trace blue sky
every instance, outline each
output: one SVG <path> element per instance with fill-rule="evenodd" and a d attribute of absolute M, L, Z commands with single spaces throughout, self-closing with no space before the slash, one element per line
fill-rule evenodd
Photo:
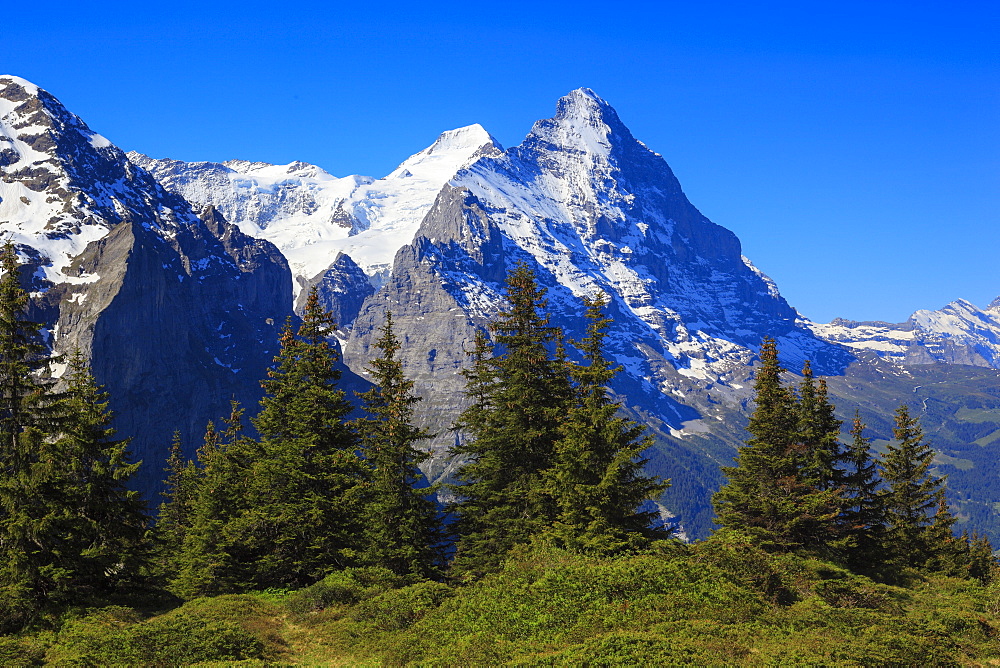
<path fill-rule="evenodd" d="M 745 254 L 776 280 L 784 296 L 806 316 L 822 322 L 834 317 L 901 321 L 917 308 L 937 308 L 960 296 L 984 307 L 1000 289 L 1000 2 L 780 2 L 532 3 L 514 2 L 352 4 L 325 2 L 28 3 L 4 14 L 0 71 L 25 77 L 47 89 L 123 149 L 188 160 L 252 159 L 278 163 L 304 159 L 337 174 L 383 175 L 446 129 L 480 122 L 506 146 L 519 143 L 536 119 L 552 116 L 556 98 L 579 86 L 591 87 L 613 105 L 635 136 L 666 158 L 696 207 L 741 238 Z"/>

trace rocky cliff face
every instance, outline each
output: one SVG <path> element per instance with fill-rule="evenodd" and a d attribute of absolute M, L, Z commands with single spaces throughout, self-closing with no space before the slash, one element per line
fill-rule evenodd
<path fill-rule="evenodd" d="M 133 437 L 133 456 L 144 461 L 139 483 L 148 490 L 157 487 L 172 431 L 180 429 L 190 449 L 196 448 L 206 421 L 227 414 L 230 398 L 252 403 L 260 396 L 258 382 L 277 349 L 277 329 L 290 309 L 291 276 L 284 258 L 271 243 L 246 236 L 211 208 L 197 214 L 186 200 L 163 189 L 147 172 L 131 163 L 121 151 L 64 108 L 52 95 L 19 78 L 0 76 L 0 228 L 14 239 L 21 257 L 35 269 L 30 287 L 39 313 L 51 329 L 53 349 L 62 353 L 78 347 L 90 358 L 97 379 L 111 392 L 120 433 Z"/>

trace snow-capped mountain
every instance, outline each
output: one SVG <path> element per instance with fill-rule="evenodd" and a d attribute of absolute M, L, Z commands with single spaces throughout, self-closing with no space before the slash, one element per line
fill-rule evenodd
<path fill-rule="evenodd" d="M 434 474 L 447 474 L 447 447 L 458 436 L 447 429 L 464 403 L 462 368 L 475 331 L 502 307 L 505 271 L 517 260 L 529 262 L 548 291 L 551 317 L 575 337 L 582 332 L 580 297 L 602 291 L 611 298 L 609 347 L 624 369 L 615 388 L 648 423 L 658 425 L 664 433 L 704 429 L 705 420 L 714 416 L 712 402 L 738 406 L 748 397 L 747 369 L 763 336 L 778 337 L 786 358 L 797 364 L 808 358 L 830 372 L 842 370 L 853 358 L 841 347 L 822 340 L 796 322 L 797 314 L 778 293 L 773 283 L 742 256 L 739 240 L 728 230 L 709 221 L 687 199 L 665 160 L 634 138 L 609 105 L 590 90 L 580 88 L 559 100 L 555 117 L 537 122 L 521 145 L 475 161 L 444 186 L 412 241 L 398 252 L 387 284 L 365 302 L 344 351 L 347 364 L 358 371 L 371 357 L 370 347 L 387 310 L 393 312 L 408 370 L 432 407 L 423 410 L 428 428 L 439 434 Z"/>
<path fill-rule="evenodd" d="M 871 351 L 883 358 L 905 365 L 942 363 L 980 366 L 1000 369 L 1000 296 L 984 310 L 965 300 L 959 299 L 938 310 L 918 310 L 904 323 L 894 324 L 882 322 L 859 322 L 837 319 L 828 324 L 809 323 L 810 328 L 821 338 L 856 350 Z"/>
<path fill-rule="evenodd" d="M 260 393 L 258 382 L 277 349 L 277 325 L 289 311 L 290 274 L 285 260 L 271 243 L 247 236 L 210 208 L 198 215 L 186 200 L 164 189 L 154 178 L 128 160 L 124 153 L 66 109 L 52 95 L 21 78 L 0 75 L 0 231 L 11 237 L 28 269 L 21 277 L 34 296 L 35 315 L 48 325 L 53 349 L 63 353 L 79 347 L 90 359 L 96 376 L 111 391 L 121 433 L 134 437 L 132 448 L 137 458 L 145 460 L 143 485 L 153 488 L 161 477 L 164 448 L 177 428 L 193 447 L 208 420 L 223 414 L 231 397 L 253 402 Z"/>
<path fill-rule="evenodd" d="M 144 487 L 155 488 L 171 431 L 179 427 L 192 450 L 205 423 L 226 413 L 232 396 L 252 406 L 260 392 L 258 382 L 275 352 L 277 329 L 307 285 L 316 285 L 325 305 L 337 316 L 346 365 L 362 376 L 386 313 L 392 310 L 407 372 L 425 399 L 420 406 L 421 424 L 437 434 L 427 475 L 446 479 L 453 464 L 447 450 L 461 435 L 449 429 L 465 402 L 462 370 L 474 334 L 502 307 L 504 276 L 515 261 L 528 262 L 547 289 L 552 319 L 575 338 L 582 333 L 580 297 L 600 291 L 610 296 L 609 354 L 624 367 L 612 389 L 658 439 L 648 454 L 652 471 L 676 480 L 666 504 L 698 536 L 710 528 L 710 498 L 744 433 L 755 353 L 763 336 L 776 337 L 784 364 L 795 372 L 807 358 L 829 381 L 843 418 L 860 409 L 877 439 L 891 437 L 890 413 L 902 401 L 918 401 L 954 483 L 971 491 L 993 470 L 990 447 L 1000 439 L 1000 299 L 983 311 L 962 300 L 937 311 L 919 311 L 906 323 L 811 323 L 798 316 L 769 278 L 744 257 L 735 234 L 705 218 L 687 199 L 666 161 L 633 137 L 611 106 L 589 89 L 577 89 L 559 100 L 554 118 L 538 121 L 521 144 L 505 150 L 478 124 L 447 132 L 384 178 L 336 177 L 305 162 L 279 166 L 252 162 L 190 163 L 123 153 L 60 105 L 54 97 L 21 79 L 0 76 L 0 228 L 17 241 L 39 316 L 50 325 L 56 350 L 83 349 L 113 396 L 123 434 L 137 437 L 135 451 L 149 462 Z M 1000 526 L 990 499 L 971 499 L 966 492 L 965 511 Z"/>
<path fill-rule="evenodd" d="M 296 279 L 297 291 L 307 284 L 318 281 L 340 252 L 345 254 L 377 283 L 384 280 L 396 250 L 409 242 L 440 189 L 462 168 L 480 157 L 501 151 L 498 143 L 478 124 L 442 133 L 432 145 L 404 161 L 388 175 L 379 179 L 356 175 L 338 178 L 315 166 L 300 162 L 283 165 L 233 160 L 222 163 L 188 163 L 167 159 L 153 159 L 133 151 L 128 158 L 154 175 L 166 187 L 199 205 L 212 205 L 247 234 L 273 242 L 287 258 Z"/>

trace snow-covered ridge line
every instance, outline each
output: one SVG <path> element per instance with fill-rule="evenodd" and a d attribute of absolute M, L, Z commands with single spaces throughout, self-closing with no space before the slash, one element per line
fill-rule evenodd
<path fill-rule="evenodd" d="M 871 351 L 883 358 L 902 364 L 921 364 L 944 363 L 1000 368 L 1000 296 L 985 309 L 981 309 L 965 299 L 959 299 L 938 310 L 917 310 L 905 323 L 855 322 L 838 319 L 826 324 L 807 323 L 815 334 L 824 339 L 857 350 Z"/>
<path fill-rule="evenodd" d="M 133 152 L 128 158 L 149 171 L 168 188 L 196 204 L 212 205 L 247 234 L 273 242 L 287 258 L 296 278 L 296 290 L 328 268 L 340 252 L 346 254 L 377 282 L 387 274 L 397 249 L 411 242 L 422 217 L 427 213 L 439 191 L 457 172 L 482 156 L 501 151 L 498 142 L 478 124 L 442 133 L 432 145 L 407 159 L 382 179 L 356 175 L 336 178 L 315 165 L 299 162 L 282 165 L 236 160 L 219 163 L 187 163 L 166 159 L 155 159 Z"/>
<path fill-rule="evenodd" d="M 106 138 L 90 129 L 82 119 L 68 111 L 55 97 L 20 77 L 0 75 L 0 220 L 5 234 L 22 249 L 31 248 L 32 261 L 41 266 L 40 277 L 53 283 L 71 283 L 77 276 L 67 274 L 71 261 L 91 243 L 104 237 L 112 227 L 125 220 L 131 220 L 154 229 L 165 238 L 171 237 L 179 226 L 196 225 L 196 219 L 184 200 L 166 194 L 150 176 L 129 163 L 124 154 Z"/>

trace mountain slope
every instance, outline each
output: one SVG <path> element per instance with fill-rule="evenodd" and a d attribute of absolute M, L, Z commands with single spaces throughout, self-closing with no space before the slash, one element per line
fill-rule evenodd
<path fill-rule="evenodd" d="M 26 272 L 37 317 L 48 325 L 54 350 L 62 353 L 79 347 L 90 359 L 97 379 L 111 392 L 121 434 L 134 437 L 132 448 L 136 458 L 144 460 L 140 483 L 148 491 L 158 486 L 172 430 L 181 430 L 190 451 L 196 447 L 207 420 L 227 413 L 230 398 L 252 403 L 260 394 L 258 382 L 277 349 L 277 326 L 290 311 L 291 277 L 285 260 L 271 243 L 245 235 L 210 208 L 197 215 L 188 202 L 161 187 L 148 173 L 131 163 L 120 150 L 63 107 L 52 95 L 18 77 L 2 76 L 0 86 L 0 230 L 12 236 L 21 257 L 33 271 Z"/>

